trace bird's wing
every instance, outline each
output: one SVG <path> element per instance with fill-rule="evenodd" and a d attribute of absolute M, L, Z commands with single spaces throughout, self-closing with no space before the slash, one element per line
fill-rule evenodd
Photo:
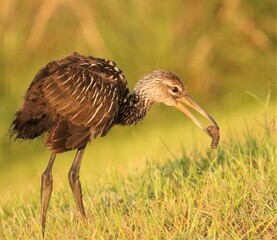
<path fill-rule="evenodd" d="M 76 54 L 57 63 L 56 71 L 51 72 L 49 76 L 45 77 L 43 89 L 44 97 L 57 114 L 66 119 L 72 124 L 78 126 L 83 126 L 88 127 L 99 133 L 105 131 L 108 125 L 113 125 L 113 119 L 118 110 L 120 102 L 128 90 L 126 79 L 120 70 L 116 67 L 114 63 L 107 60 L 81 56 Z"/>

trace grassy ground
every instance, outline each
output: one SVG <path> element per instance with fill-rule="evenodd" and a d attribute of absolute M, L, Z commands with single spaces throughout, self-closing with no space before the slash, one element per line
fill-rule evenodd
<path fill-rule="evenodd" d="M 145 168 L 130 171 L 124 176 L 114 170 L 105 178 L 97 176 L 92 184 L 84 181 L 84 201 L 88 216 L 88 220 L 84 223 L 75 209 L 75 204 L 68 187 L 58 192 L 54 191 L 50 204 L 47 226 L 47 239 L 272 239 L 277 238 L 277 185 L 276 146 L 272 140 L 271 131 L 258 136 L 248 132 L 242 141 L 234 140 L 221 143 L 219 149 L 215 151 L 208 149 L 203 154 L 195 150 L 179 159 L 166 160 L 160 163 L 148 162 Z M 19 197 L 12 199 L 0 207 L 0 239 L 37 239 L 41 238 L 39 219 L 39 189 L 30 196 L 31 201 L 25 202 Z"/>
<path fill-rule="evenodd" d="M 40 176 L 46 165 L 49 152 L 43 145 L 41 139 L 28 143 L 11 143 L 7 133 L 14 114 L 21 104 L 23 95 L 37 71 L 48 62 L 68 55 L 75 51 L 85 54 L 113 59 L 124 72 L 131 88 L 140 77 L 153 69 L 162 68 L 175 71 L 183 78 L 191 96 L 215 118 L 221 129 L 222 140 L 218 150 L 211 152 L 207 148 L 211 140 L 197 128 L 180 113 L 164 106 L 154 107 L 144 121 L 136 127 L 126 128 L 115 127 L 106 137 L 95 140 L 87 148 L 81 170 L 81 179 L 84 190 L 84 199 L 89 221 L 85 223 L 79 220 L 67 181 L 67 173 L 75 153 L 71 152 L 58 156 L 53 170 L 54 188 L 49 211 L 47 230 L 47 239 L 214 239 L 273 239 L 276 225 L 276 126 L 270 125 L 275 131 L 270 134 L 259 134 L 262 110 L 268 105 L 258 99 L 259 104 L 246 91 L 265 99 L 267 90 L 271 88 L 272 106 L 267 109 L 271 118 L 276 116 L 276 60 L 277 38 L 275 27 L 276 4 L 274 0 L 262 1 L 231 1 L 227 0 L 191 1 L 172 1 L 162 0 L 156 3 L 147 1 L 109 1 L 109 5 L 103 0 L 65 1 L 59 0 L 37 1 L 5 1 L 0 1 L 0 147 L 0 239 L 40 239 L 39 212 L 39 184 Z M 257 134 L 244 136 L 246 131 Z"/>

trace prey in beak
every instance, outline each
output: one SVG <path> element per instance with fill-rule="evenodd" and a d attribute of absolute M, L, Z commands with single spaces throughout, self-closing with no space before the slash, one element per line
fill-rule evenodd
<path fill-rule="evenodd" d="M 220 136 L 219 132 L 219 128 L 217 124 L 213 118 L 204 110 L 197 104 L 186 94 L 185 97 L 182 97 L 177 99 L 177 103 L 175 106 L 176 108 L 186 114 L 194 123 L 211 137 L 212 137 L 212 141 L 211 146 L 213 149 L 217 148 Z M 183 105 L 185 104 L 199 113 L 211 122 L 213 124 L 206 128 L 188 109 Z"/>

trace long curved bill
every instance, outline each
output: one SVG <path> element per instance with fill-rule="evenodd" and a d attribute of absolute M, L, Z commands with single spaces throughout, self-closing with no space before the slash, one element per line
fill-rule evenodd
<path fill-rule="evenodd" d="M 187 105 L 192 108 L 198 112 L 207 119 L 218 129 L 219 129 L 218 125 L 217 124 L 213 118 L 204 110 L 197 104 L 187 95 L 186 96 L 176 100 L 179 101 L 175 107 L 179 110 L 186 114 L 195 124 L 210 136 L 213 137 L 206 127 L 188 110 L 182 103 L 186 104 Z"/>

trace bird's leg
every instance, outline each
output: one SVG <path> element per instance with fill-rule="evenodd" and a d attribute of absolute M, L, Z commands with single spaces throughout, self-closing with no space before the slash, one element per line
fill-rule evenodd
<path fill-rule="evenodd" d="M 68 174 L 69 181 L 74 198 L 77 205 L 78 210 L 79 210 L 83 217 L 87 217 L 86 216 L 83 204 L 82 195 L 81 182 L 80 184 L 79 175 L 80 167 L 81 163 L 85 148 L 85 146 L 83 147 L 78 149 L 74 161 Z"/>
<path fill-rule="evenodd" d="M 46 169 L 43 173 L 41 177 L 41 217 L 42 233 L 44 238 L 45 231 L 45 227 L 47 212 L 48 207 L 50 198 L 51 196 L 53 186 L 52 169 L 53 165 L 56 155 L 55 153 L 52 153 L 48 164 Z"/>

